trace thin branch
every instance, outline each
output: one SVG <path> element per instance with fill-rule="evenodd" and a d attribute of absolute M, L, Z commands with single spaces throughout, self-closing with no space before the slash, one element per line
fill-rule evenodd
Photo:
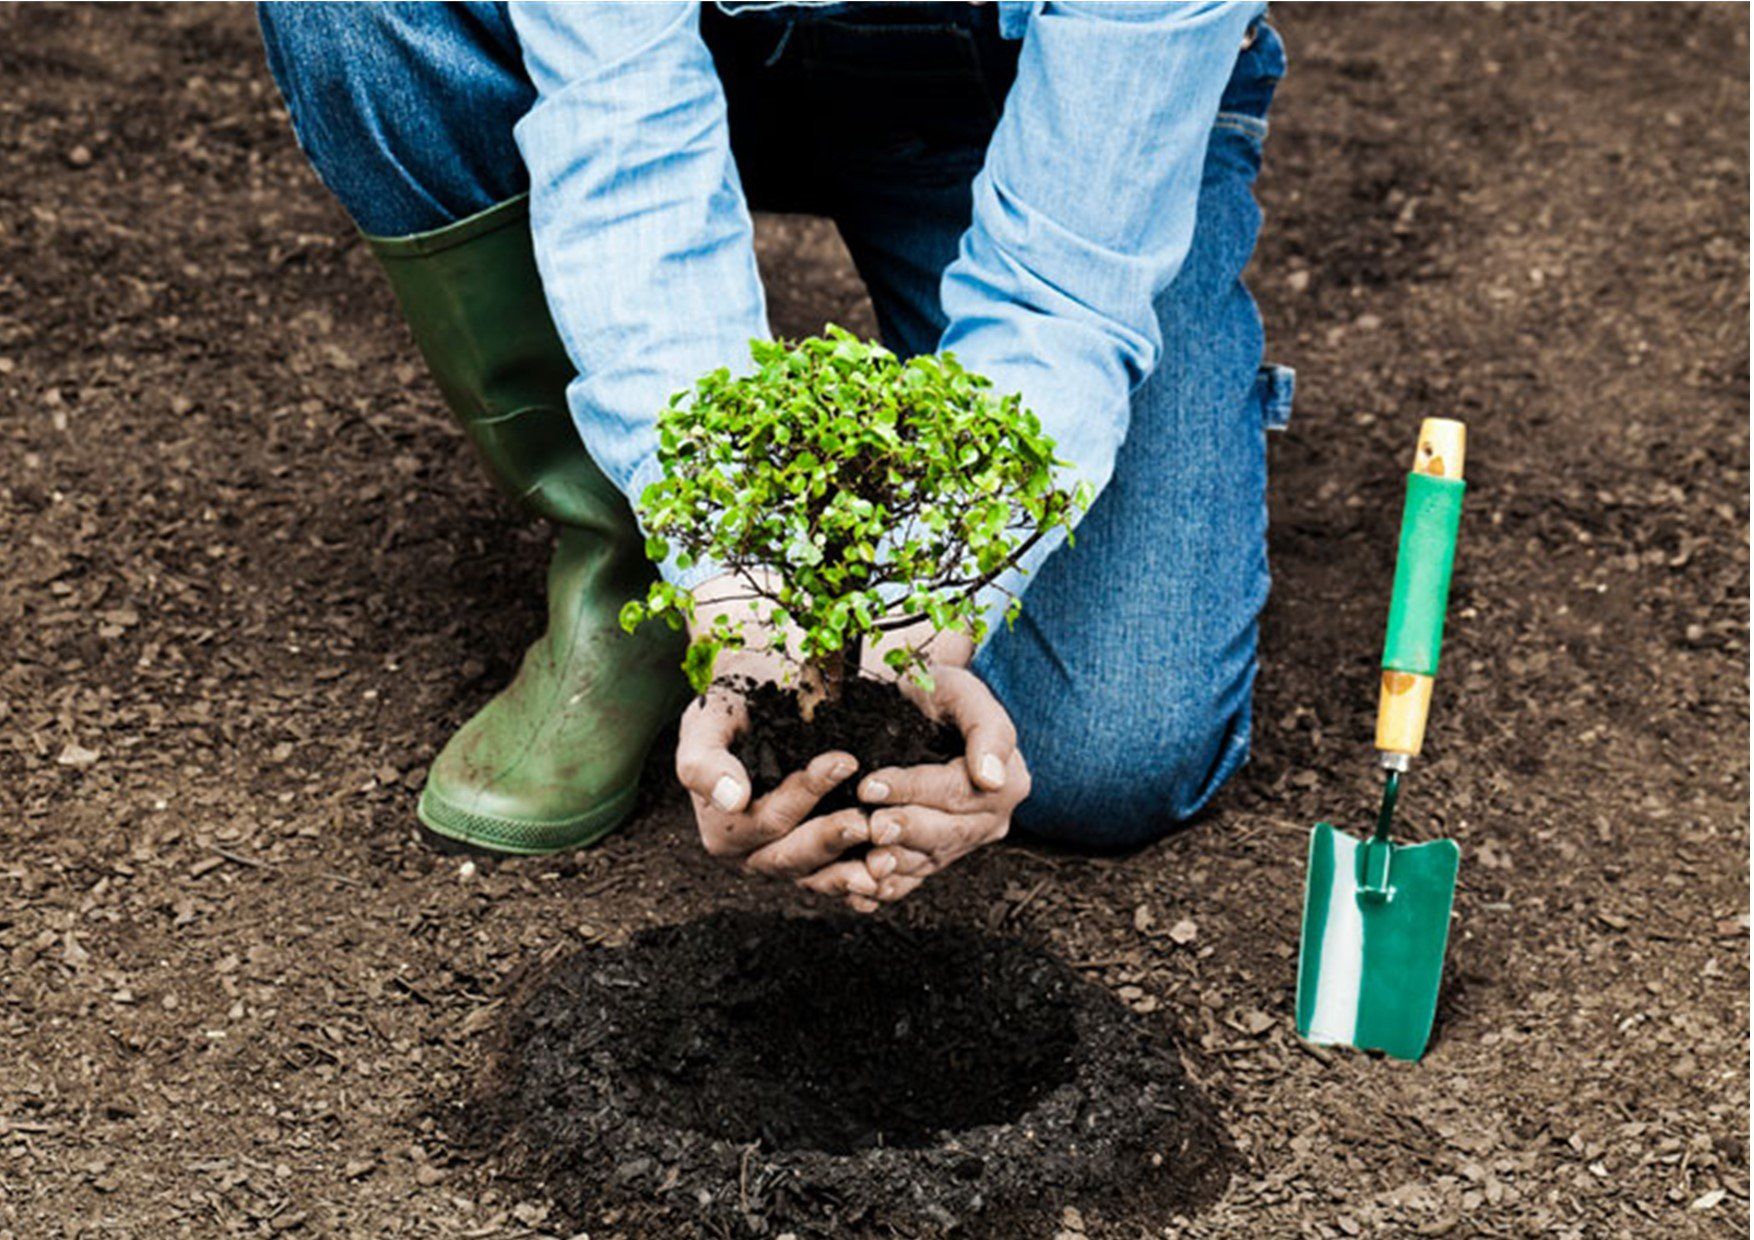
<path fill-rule="evenodd" d="M 869 626 L 874 632 L 886 632 L 907 627 L 928 619 L 924 614 L 917 613 L 909 615 L 889 618 L 875 622 Z"/>

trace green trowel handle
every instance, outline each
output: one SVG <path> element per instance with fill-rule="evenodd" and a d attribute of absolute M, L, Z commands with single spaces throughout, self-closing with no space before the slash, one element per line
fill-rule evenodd
<path fill-rule="evenodd" d="M 1387 670 L 1434 676 L 1437 672 L 1465 482 L 1414 474 L 1409 476 L 1399 552 L 1382 667 Z"/>
<path fill-rule="evenodd" d="M 1434 676 L 1437 672 L 1465 484 L 1462 477 L 1466 437 L 1465 427 L 1457 421 L 1433 418 L 1422 424 L 1413 470 L 1409 476 L 1382 665 L 1383 673 L 1377 732 L 1377 748 L 1385 753 L 1416 756 L 1421 750 Z"/>

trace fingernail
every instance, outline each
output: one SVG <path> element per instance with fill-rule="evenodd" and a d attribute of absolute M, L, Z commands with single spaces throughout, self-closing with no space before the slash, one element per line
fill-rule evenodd
<path fill-rule="evenodd" d="M 893 872 L 897 864 L 894 855 L 882 853 L 871 856 L 867 860 L 867 867 L 875 877 L 880 879 L 886 877 Z"/>
<path fill-rule="evenodd" d="M 843 758 L 834 765 L 831 771 L 831 777 L 838 782 L 847 778 L 857 769 L 857 762 L 849 758 Z"/>
<path fill-rule="evenodd" d="M 879 780 L 871 780 L 866 783 L 862 794 L 864 799 L 870 801 L 879 801 L 886 800 L 891 792 L 887 784 Z"/>
<path fill-rule="evenodd" d="M 979 765 L 979 774 L 982 782 L 994 790 L 1004 785 L 1005 773 L 1004 765 L 996 755 L 986 754 L 981 759 Z"/>
<path fill-rule="evenodd" d="M 880 845 L 893 844 L 899 840 L 901 833 L 900 824 L 890 819 L 886 819 L 880 822 L 873 822 L 871 827 L 873 840 Z"/>
<path fill-rule="evenodd" d="M 842 841 L 850 844 L 860 842 L 868 837 L 868 824 L 862 820 L 844 827 L 841 835 Z"/>
<path fill-rule="evenodd" d="M 733 811 L 739 802 L 741 793 L 741 786 L 733 777 L 726 775 L 720 778 L 713 790 L 711 797 L 714 804 L 720 809 L 728 812 Z"/>
<path fill-rule="evenodd" d="M 856 872 L 848 878 L 847 885 L 848 889 L 856 894 L 867 896 L 875 895 L 878 889 L 876 881 L 867 873 Z"/>

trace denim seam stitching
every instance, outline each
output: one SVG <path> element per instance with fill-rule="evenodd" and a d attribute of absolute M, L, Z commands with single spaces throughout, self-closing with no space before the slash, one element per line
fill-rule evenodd
<path fill-rule="evenodd" d="M 1266 120 L 1238 113 L 1220 113 L 1214 123 L 1214 130 L 1228 131 L 1255 138 L 1266 138 L 1269 127 Z"/>

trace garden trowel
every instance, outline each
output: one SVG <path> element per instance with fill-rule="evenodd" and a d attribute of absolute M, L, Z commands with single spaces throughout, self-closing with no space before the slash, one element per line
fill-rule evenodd
<path fill-rule="evenodd" d="M 1314 828 L 1309 849 L 1296 1002 L 1297 1033 L 1312 1042 L 1378 1050 L 1398 1059 L 1418 1060 L 1425 1052 L 1437 1004 L 1459 861 L 1459 847 L 1450 839 L 1403 845 L 1389 838 L 1401 779 L 1421 750 L 1438 662 L 1464 488 L 1465 426 L 1451 419 L 1424 420 L 1407 489 L 1382 668 L 1376 746 L 1386 782 L 1374 833 L 1361 841 L 1323 821 Z"/>

